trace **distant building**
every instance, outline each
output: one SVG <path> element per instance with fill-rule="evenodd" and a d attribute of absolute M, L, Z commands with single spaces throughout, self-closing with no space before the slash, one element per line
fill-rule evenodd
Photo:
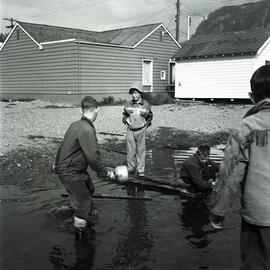
<path fill-rule="evenodd" d="M 218 99 L 244 99 L 248 98 L 248 93 L 250 89 L 249 81 L 252 74 L 259 66 L 266 64 L 270 64 L 270 27 L 251 31 L 231 32 L 207 35 L 193 37 L 180 45 L 182 46 L 174 56 L 176 62 L 175 95 L 176 98 Z"/>
<path fill-rule="evenodd" d="M 7 37 L 0 51 L 1 72 L 0 77 L 0 94 L 2 98 L 23 98 L 46 99 L 57 101 L 63 100 L 73 102 L 79 102 L 84 95 L 91 95 L 99 99 L 108 96 L 112 96 L 123 99 L 128 97 L 128 88 L 132 81 L 142 81 L 145 90 L 153 93 L 167 94 L 169 90 L 174 88 L 173 73 L 174 63 L 169 61 L 171 57 L 181 47 L 163 24 L 153 24 L 101 32 L 88 31 L 84 30 L 52 26 L 22 22 L 18 22 Z"/>

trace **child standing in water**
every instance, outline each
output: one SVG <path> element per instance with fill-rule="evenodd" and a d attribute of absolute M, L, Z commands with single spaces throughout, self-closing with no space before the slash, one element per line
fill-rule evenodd
<path fill-rule="evenodd" d="M 151 105 L 147 101 L 143 99 L 143 88 L 141 82 L 133 82 L 129 89 L 129 93 L 132 97 L 131 101 L 126 104 L 124 108 L 122 121 L 127 127 L 127 133 L 126 137 L 127 147 L 127 164 L 129 173 L 137 173 L 139 177 L 144 177 L 145 173 L 145 136 L 146 130 L 151 124 L 153 116 L 151 109 Z"/>

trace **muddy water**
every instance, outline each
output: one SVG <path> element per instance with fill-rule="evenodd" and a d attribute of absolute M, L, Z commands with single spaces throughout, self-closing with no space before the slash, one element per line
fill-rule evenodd
<path fill-rule="evenodd" d="M 27 188 L 20 188 L 11 185 L 1 186 L 1 199 L 5 198 L 10 200 L 0 202 L 1 250 L 1 270 L 19 270 L 82 269 L 153 269 L 172 270 L 181 269 L 185 270 L 198 269 L 239 269 L 239 218 L 237 213 L 231 213 L 227 218 L 224 230 L 216 232 L 208 224 L 208 217 L 206 208 L 202 201 L 184 197 L 145 190 L 141 190 L 133 187 L 128 191 L 153 198 L 151 201 L 119 200 L 107 199 L 95 199 L 95 205 L 99 212 L 98 223 L 93 231 L 88 230 L 88 238 L 77 239 L 72 229 L 69 211 L 52 212 L 53 208 L 68 205 L 68 199 L 60 196 L 65 192 L 62 187 L 50 185 Z M 186 157 L 193 153 L 194 149 L 186 151 L 177 151 L 152 149 L 147 152 L 147 174 L 170 179 L 177 177 L 177 168 Z M 127 195 L 127 190 L 118 185 L 96 180 L 96 192 L 104 193 L 112 195 Z M 219 162 L 223 153 L 215 149 L 212 154 L 212 158 Z"/>

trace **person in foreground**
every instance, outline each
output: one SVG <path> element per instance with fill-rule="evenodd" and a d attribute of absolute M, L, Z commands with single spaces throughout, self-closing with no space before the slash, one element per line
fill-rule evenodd
<path fill-rule="evenodd" d="M 208 193 L 212 188 L 215 184 L 216 174 L 218 172 L 219 168 L 218 164 L 213 161 L 209 158 L 210 156 L 210 148 L 207 144 L 203 144 L 198 146 L 196 153 L 185 159 L 181 167 L 180 172 L 180 177 L 185 183 L 190 185 L 192 190 L 196 192 Z"/>
<path fill-rule="evenodd" d="M 81 119 L 71 124 L 65 134 L 57 153 L 55 163 L 55 171 L 58 175 L 61 182 L 69 193 L 69 197 L 74 211 L 74 227 L 80 229 L 84 228 L 88 225 L 94 225 L 94 215 L 92 205 L 92 194 L 94 191 L 94 186 L 87 171 L 88 165 L 93 171 L 97 172 L 98 177 L 113 179 L 115 178 L 114 172 L 107 170 L 102 161 L 98 147 L 95 128 L 93 124 L 98 114 L 97 101 L 90 96 L 85 96 L 81 102 L 82 115 Z"/>
<path fill-rule="evenodd" d="M 241 215 L 242 219 L 241 232 L 241 248 L 242 270 L 253 270 L 270 269 L 270 65 L 265 65 L 256 70 L 252 76 L 250 81 L 251 89 L 250 97 L 255 105 L 249 110 L 239 124 L 237 129 L 231 132 L 225 149 L 224 158 L 221 165 L 217 183 L 211 195 L 210 206 L 210 223 L 216 228 L 221 228 L 224 217 L 232 207 L 233 201 L 240 197 L 241 203 Z"/>

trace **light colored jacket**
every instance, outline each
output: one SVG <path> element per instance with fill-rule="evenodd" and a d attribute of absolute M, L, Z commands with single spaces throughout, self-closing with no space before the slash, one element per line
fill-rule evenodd
<path fill-rule="evenodd" d="M 138 104 L 137 102 L 131 101 L 126 104 L 124 108 L 123 115 L 123 120 L 122 118 L 123 123 L 127 125 L 130 130 L 139 130 L 143 128 L 144 127 L 151 125 L 153 114 L 151 110 L 151 106 L 146 100 L 142 99 L 141 100 Z"/>
<path fill-rule="evenodd" d="M 241 203 L 241 214 L 243 219 L 248 223 L 260 226 L 270 226 L 270 99 L 267 99 L 255 105 L 258 109 L 241 121 L 237 129 L 230 134 L 225 150 L 224 157 L 221 166 L 217 184 L 212 194 L 210 202 L 210 211 L 215 214 L 223 217 L 231 208 L 235 199 L 240 197 Z"/>

